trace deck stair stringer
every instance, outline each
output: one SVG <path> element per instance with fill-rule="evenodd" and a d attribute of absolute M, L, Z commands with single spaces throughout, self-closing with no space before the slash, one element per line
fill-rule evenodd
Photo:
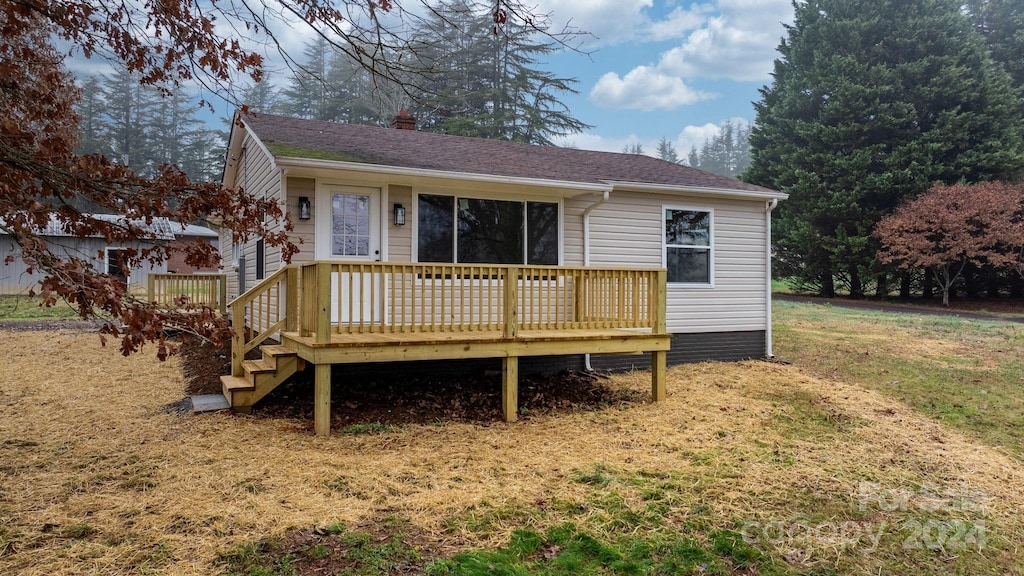
<path fill-rule="evenodd" d="M 262 345 L 260 349 L 263 357 L 255 360 L 246 360 L 242 362 L 242 375 L 221 375 L 222 392 L 233 409 L 246 411 L 294 374 L 305 367 L 305 361 L 299 358 L 296 350 L 283 345 Z"/>

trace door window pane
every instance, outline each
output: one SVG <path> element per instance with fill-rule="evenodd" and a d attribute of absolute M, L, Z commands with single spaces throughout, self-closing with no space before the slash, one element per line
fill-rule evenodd
<path fill-rule="evenodd" d="M 332 256 L 369 256 L 370 234 L 370 199 L 369 195 L 349 194 L 335 194 L 332 198 Z"/>

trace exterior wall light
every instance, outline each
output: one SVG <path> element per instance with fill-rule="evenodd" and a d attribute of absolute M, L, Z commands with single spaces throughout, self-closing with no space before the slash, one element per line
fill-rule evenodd
<path fill-rule="evenodd" d="M 394 204 L 394 226 L 404 226 L 406 223 L 406 211 L 404 206 L 400 204 Z"/>
<path fill-rule="evenodd" d="M 299 220 L 309 220 L 311 217 L 311 203 L 309 197 L 299 197 L 298 200 Z"/>

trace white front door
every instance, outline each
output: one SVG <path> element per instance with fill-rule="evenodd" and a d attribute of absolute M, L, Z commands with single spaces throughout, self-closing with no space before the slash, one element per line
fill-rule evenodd
<path fill-rule="evenodd" d="M 381 227 L 380 190 L 376 188 L 341 186 L 326 186 L 318 196 L 317 207 L 316 254 L 317 260 L 380 261 L 380 231 Z M 364 274 L 352 279 L 348 273 L 336 274 L 332 275 L 332 302 L 331 323 L 342 323 L 370 321 L 371 316 L 379 320 L 381 312 L 372 300 L 372 294 L 378 294 L 381 284 L 379 275 Z"/>
<path fill-rule="evenodd" d="M 380 190 L 375 188 L 340 186 L 325 186 L 317 198 L 316 259 L 321 260 L 380 260 L 380 219 Z"/>

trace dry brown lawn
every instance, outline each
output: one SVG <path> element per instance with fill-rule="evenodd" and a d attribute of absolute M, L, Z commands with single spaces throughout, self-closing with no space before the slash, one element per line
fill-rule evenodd
<path fill-rule="evenodd" d="M 1008 572 L 1021 574 L 1014 552 L 1024 543 L 1024 467 L 1009 455 L 946 429 L 901 404 L 860 388 L 810 377 L 793 367 L 759 362 L 691 365 L 669 369 L 669 399 L 662 404 L 535 417 L 512 423 L 411 425 L 380 435 L 314 437 L 306 421 L 255 418 L 225 413 L 190 416 L 163 409 L 184 396 L 177 359 L 162 364 L 146 353 L 123 359 L 114 347 L 101 348 L 95 335 L 67 331 L 11 333 L 0 330 L 0 574 L 207 574 L 217 570 L 216 553 L 293 528 L 369 522 L 390 515 L 406 518 L 445 552 L 506 543 L 511 530 L 532 519 L 517 517 L 487 533 L 461 528 L 456 520 L 483 508 L 542 506 L 545 501 L 583 501 L 590 486 L 569 480 L 573 475 L 600 467 L 625 474 L 664 470 L 691 481 L 691 488 L 677 500 L 679 522 L 701 503 L 723 522 L 781 520 L 826 510 L 856 509 L 859 482 L 870 481 L 892 489 L 924 485 L 983 496 L 989 551 Z M 869 556 L 821 543 L 812 549 L 776 551 L 793 561 L 850 562 L 870 573 L 899 563 L 899 541 Z M 612 386 L 648 388 L 648 373 L 614 376 Z M 627 502 L 640 500 L 639 489 L 622 486 Z M 884 513 L 896 521 L 901 511 Z"/>

